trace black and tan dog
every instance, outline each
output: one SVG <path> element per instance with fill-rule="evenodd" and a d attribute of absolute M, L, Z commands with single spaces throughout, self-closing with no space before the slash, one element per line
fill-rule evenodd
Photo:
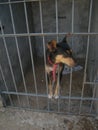
<path fill-rule="evenodd" d="M 74 65 L 76 64 L 74 59 L 72 55 L 72 51 L 67 43 L 67 40 L 66 39 L 69 35 L 70 34 L 66 35 L 62 41 L 58 43 L 54 40 L 50 40 L 52 41 L 48 42 L 47 46 L 46 55 L 46 70 L 48 77 L 48 81 L 49 93 L 48 98 L 50 98 L 54 97 L 55 99 L 59 98 L 59 90 L 60 88 L 59 83 L 61 80 L 63 68 L 64 68 L 64 64 L 68 65 L 70 67 L 76 66 Z M 60 74 L 59 79 L 56 77 L 59 77 L 57 76 L 58 74 L 58 70 Z M 59 82 L 57 81 L 59 80 Z M 54 88 L 56 89 L 53 89 Z"/>

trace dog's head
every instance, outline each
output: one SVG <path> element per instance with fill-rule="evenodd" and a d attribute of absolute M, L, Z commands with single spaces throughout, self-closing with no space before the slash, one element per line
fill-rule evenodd
<path fill-rule="evenodd" d="M 68 49 L 64 50 L 63 46 L 62 48 L 59 44 L 57 44 L 56 40 L 50 40 L 52 41 L 48 42 L 47 46 L 49 54 L 50 60 L 55 64 L 57 64 L 62 63 L 67 65 L 71 67 L 75 66 L 76 63 L 72 55 L 72 50 L 70 49 L 66 50 Z M 65 43 L 63 44 L 68 44 L 66 43 Z"/>

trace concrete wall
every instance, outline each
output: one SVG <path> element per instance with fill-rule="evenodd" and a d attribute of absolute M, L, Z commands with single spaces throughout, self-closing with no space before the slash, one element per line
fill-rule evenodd
<path fill-rule="evenodd" d="M 18 56 L 17 52 L 15 38 L 13 37 L 14 38 L 9 37 L 11 38 L 6 38 L 6 45 L 7 45 L 10 57 L 11 63 L 13 70 L 17 86 L 22 80 L 21 70 L 20 68 Z M 14 91 L 14 86 L 11 73 L 10 70 L 6 53 L 4 45 L 2 38 L 0 38 L 0 63 L 2 67 L 3 71 L 7 84 L 8 87 L 10 91 Z M 24 8 L 22 3 L 18 4 L 12 4 L 12 8 L 14 17 L 16 33 L 26 33 L 26 25 L 24 12 Z M 28 38 L 26 37 L 19 37 L 17 38 L 20 52 L 20 54 L 22 62 L 23 69 L 24 73 L 26 72 L 28 67 L 29 67 L 31 63 L 30 62 L 30 53 L 29 49 Z M 4 33 L 7 34 L 12 34 L 13 32 L 12 24 L 11 19 L 9 7 L 9 5 L 7 4 L 3 5 L 0 5 L 0 19 L 4 28 Z M 2 79 L 1 72 L 0 75 L 0 90 L 5 90 L 5 88 L 4 83 Z M 31 15 L 29 12 L 28 16 L 29 20 L 31 18 L 30 15 Z M 29 10 L 30 12 L 30 9 Z M 32 19 L 31 20 L 32 22 Z"/>
<path fill-rule="evenodd" d="M 58 0 L 58 31 L 61 32 L 71 32 L 72 30 L 72 4 L 71 0 Z M 76 0 L 75 3 L 74 23 L 74 32 L 87 32 L 88 27 L 89 5 L 89 0 L 84 1 L 86 0 L 79 1 L 81 0 Z M 55 0 L 46 0 L 42 2 L 43 26 L 43 31 L 52 33 L 51 32 L 55 33 L 56 31 L 56 17 L 55 4 Z M 86 49 L 87 37 L 83 36 L 75 36 L 73 40 L 73 46 L 72 44 L 72 40 L 73 39 L 69 38 L 69 43 L 70 45 L 73 49 L 76 55 L 76 56 L 81 57 L 83 58 L 85 54 Z M 37 2 L 33 2 L 32 5 L 33 14 L 34 18 L 34 22 L 35 32 L 40 33 L 41 31 L 40 17 L 39 8 L 39 3 Z M 42 39 L 40 37 L 36 37 L 36 47 L 39 53 L 38 54 L 39 56 L 43 56 L 43 47 L 41 43 L 42 43 Z M 45 43 L 52 39 L 56 39 L 56 37 L 54 36 L 46 36 L 45 39 Z M 59 36 L 59 42 L 61 39 L 65 36 Z M 40 47 L 39 45 L 40 43 Z"/>

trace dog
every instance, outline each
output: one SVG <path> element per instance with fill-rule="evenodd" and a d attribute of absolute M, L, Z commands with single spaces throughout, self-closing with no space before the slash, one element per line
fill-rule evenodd
<path fill-rule="evenodd" d="M 67 38 L 69 35 L 68 33 L 61 42 L 57 43 L 56 40 L 50 40 L 52 41 L 48 42 L 46 52 L 46 68 L 48 83 L 48 87 L 49 91 L 48 98 L 50 98 L 50 99 L 54 97 L 56 99 L 60 98 L 59 97 L 59 94 L 60 84 L 62 77 L 62 72 L 64 68 L 64 65 L 66 65 L 70 67 L 74 67 L 76 64 L 76 62 L 74 58 L 73 59 L 73 54 L 71 49 L 67 43 Z"/>

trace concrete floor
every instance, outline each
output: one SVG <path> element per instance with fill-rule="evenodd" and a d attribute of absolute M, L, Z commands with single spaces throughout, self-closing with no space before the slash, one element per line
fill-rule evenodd
<path fill-rule="evenodd" d="M 69 116 L 51 113 L 41 113 L 29 111 L 16 109 L 6 108 L 0 108 L 0 130 L 98 130 L 98 121 L 97 117 L 95 118 L 88 117 L 82 116 Z"/>

